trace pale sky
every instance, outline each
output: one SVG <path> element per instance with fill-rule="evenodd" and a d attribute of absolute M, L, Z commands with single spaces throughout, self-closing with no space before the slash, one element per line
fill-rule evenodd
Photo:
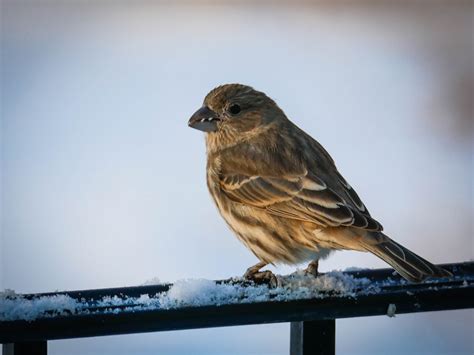
<path fill-rule="evenodd" d="M 1 175 L 2 198 L 0 286 L 22 292 L 35 292 L 137 285 L 157 276 L 162 282 L 188 278 L 219 279 L 241 274 L 257 260 L 230 232 L 218 214 L 205 188 L 205 145 L 202 133 L 187 127 L 187 119 L 200 106 L 206 93 L 219 84 L 235 82 L 251 85 L 272 97 L 293 121 L 329 149 L 340 170 L 391 237 L 436 264 L 473 259 L 472 200 L 472 116 L 451 95 L 472 73 L 472 43 L 469 36 L 470 16 L 464 5 L 422 5 L 371 10 L 363 6 L 318 6 L 182 5 L 68 5 L 58 2 L 47 5 L 2 2 L 2 100 Z M 344 320 L 337 321 L 337 347 L 340 354 L 472 354 L 473 311 L 457 311 Z M 223 354 L 288 354 L 289 324 L 279 324 L 147 334 L 50 342 L 50 354 Z M 388 266 L 370 254 L 340 252 L 321 262 L 321 270 Z M 295 268 L 278 266 L 274 271 L 287 274 Z"/>

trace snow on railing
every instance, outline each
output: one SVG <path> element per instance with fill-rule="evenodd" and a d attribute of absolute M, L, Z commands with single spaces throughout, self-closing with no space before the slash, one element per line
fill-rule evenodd
<path fill-rule="evenodd" d="M 199 279 L 183 280 L 174 283 L 120 288 L 35 294 L 18 294 L 8 290 L 0 294 L 0 342 L 4 344 L 4 355 L 32 353 L 31 346 L 37 344 L 36 350 L 42 349 L 39 353 L 46 354 L 46 340 L 143 332 L 279 322 L 292 322 L 291 338 L 292 354 L 298 354 L 334 351 L 334 323 L 336 318 L 357 317 L 385 314 L 392 317 L 396 314 L 429 311 L 469 308 L 474 307 L 474 262 L 442 265 L 454 274 L 453 278 L 433 279 L 417 284 L 407 282 L 394 273 L 392 269 L 337 271 L 322 274 L 315 278 L 300 271 L 287 276 L 277 276 L 277 286 L 258 285 L 239 278 L 217 281 Z M 324 334 L 324 340 L 314 333 Z M 318 342 L 310 342 L 315 336 Z"/>
<path fill-rule="evenodd" d="M 317 278 L 307 275 L 302 271 L 298 271 L 290 275 L 284 276 L 277 275 L 278 287 L 270 288 L 266 285 L 256 285 L 238 277 L 233 278 L 224 282 L 219 282 L 203 279 L 192 279 L 180 280 L 171 285 L 168 290 L 152 294 L 146 293 L 136 296 L 104 296 L 94 300 L 76 299 L 66 294 L 56 294 L 33 297 L 26 297 L 11 290 L 0 293 L 0 321 L 24 320 L 32 321 L 38 318 L 65 316 L 71 314 L 79 315 L 84 314 L 112 313 L 117 314 L 123 311 L 165 310 L 182 307 L 217 306 L 235 304 L 276 301 L 286 301 L 310 299 L 329 297 L 354 297 L 365 294 L 380 292 L 380 284 L 371 282 L 368 278 L 358 278 L 340 271 L 334 271 L 323 274 Z M 386 286 L 394 281 L 383 281 Z"/>

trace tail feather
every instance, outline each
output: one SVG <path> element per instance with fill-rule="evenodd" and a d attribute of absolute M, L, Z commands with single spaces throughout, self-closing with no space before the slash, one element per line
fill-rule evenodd
<path fill-rule="evenodd" d="M 397 243 L 382 233 L 378 232 L 376 238 L 377 242 L 373 243 L 373 239 L 368 243 L 362 242 L 362 244 L 366 250 L 374 254 L 392 266 L 401 276 L 410 281 L 416 282 L 420 282 L 428 277 L 449 277 L 453 275 L 448 271 L 431 263 L 408 249 Z"/>

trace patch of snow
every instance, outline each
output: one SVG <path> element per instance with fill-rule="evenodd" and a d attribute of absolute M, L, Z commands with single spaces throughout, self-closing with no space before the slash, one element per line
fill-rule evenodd
<path fill-rule="evenodd" d="M 17 297 L 17 295 L 15 291 L 11 289 L 5 289 L 4 292 L 0 293 L 0 297 L 5 298 L 10 298 Z"/>
<path fill-rule="evenodd" d="M 234 279 L 235 283 L 220 284 L 207 280 L 184 280 L 178 281 L 171 287 L 169 291 L 160 295 L 161 307 L 166 309 L 180 307 L 201 306 L 215 304 L 215 305 L 275 301 L 287 301 L 314 298 L 322 298 L 330 296 L 345 297 L 355 297 L 358 292 L 366 293 L 371 292 L 377 292 L 378 288 L 370 285 L 370 280 L 366 278 L 356 278 L 339 271 L 335 271 L 321 275 L 316 278 L 307 275 L 302 271 L 298 271 L 286 277 L 278 276 L 278 287 L 269 289 L 266 285 L 243 286 L 242 279 Z"/>
<path fill-rule="evenodd" d="M 162 283 L 158 277 L 153 277 L 153 278 L 146 280 L 143 284 L 142 282 L 141 286 L 151 286 L 158 285 L 162 284 Z"/>
<path fill-rule="evenodd" d="M 388 308 L 387 309 L 387 316 L 390 317 L 395 317 L 396 309 L 396 305 L 394 304 L 389 304 Z"/>
<path fill-rule="evenodd" d="M 78 300 L 64 294 L 60 295 L 45 296 L 28 299 L 16 294 L 10 290 L 0 293 L 0 321 L 25 320 L 31 321 L 40 318 L 51 317 L 72 314 L 87 314 L 103 312 L 117 314 L 123 311 L 134 311 L 169 309 L 181 307 L 197 307 L 202 306 L 275 301 L 288 301 L 301 299 L 335 297 L 355 297 L 360 294 L 377 293 L 380 289 L 367 278 L 357 278 L 339 271 L 330 272 L 315 278 L 301 270 L 286 276 L 277 276 L 279 286 L 275 288 L 270 288 L 266 285 L 259 285 L 251 284 L 241 278 L 234 278 L 229 282 L 223 283 L 202 279 L 179 280 L 172 285 L 168 291 L 156 294 L 143 294 L 138 297 L 129 297 L 109 296 L 89 301 L 82 299 Z"/>
<path fill-rule="evenodd" d="M 40 298 L 27 299 L 19 295 L 14 294 L 10 290 L 0 294 L 0 320 L 19 320 L 19 319 L 31 321 L 39 317 L 64 315 L 76 313 L 79 308 L 79 303 L 72 298 L 66 295 L 57 295 L 38 297 Z"/>
<path fill-rule="evenodd" d="M 162 308 L 167 309 L 180 307 L 203 306 L 214 304 L 216 305 L 267 301 L 271 289 L 264 285 L 246 286 L 235 284 L 219 284 L 213 281 L 202 279 L 192 280 L 179 280 L 170 288 L 168 292 L 159 295 L 160 302 Z"/>

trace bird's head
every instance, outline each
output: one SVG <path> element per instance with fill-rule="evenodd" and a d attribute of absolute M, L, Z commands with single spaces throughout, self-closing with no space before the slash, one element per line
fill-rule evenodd
<path fill-rule="evenodd" d="M 228 84 L 219 86 L 208 93 L 204 100 L 203 106 L 193 114 L 188 123 L 190 127 L 206 132 L 210 135 L 219 135 L 223 134 L 229 137 L 239 138 L 239 136 L 247 135 L 253 131 L 261 129 L 275 121 L 284 114 L 278 107 L 275 102 L 263 93 L 255 90 L 252 87 L 239 84 Z"/>

